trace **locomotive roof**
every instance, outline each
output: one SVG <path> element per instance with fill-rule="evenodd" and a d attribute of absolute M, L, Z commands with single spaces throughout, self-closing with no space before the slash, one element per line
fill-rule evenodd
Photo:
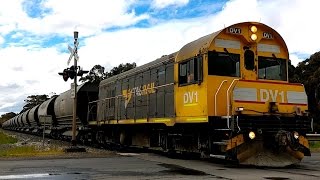
<path fill-rule="evenodd" d="M 278 32 L 273 29 L 270 27 L 262 23 L 256 22 L 241 22 L 243 23 L 239 23 L 231 25 L 220 30 L 207 35 L 202 37 L 183 46 L 179 51 L 166 56 L 161 57 L 156 60 L 128 71 L 112 77 L 106 79 L 100 82 L 100 86 L 106 84 L 113 82 L 118 79 L 128 76 L 132 75 L 132 74 L 144 71 L 146 69 L 156 66 L 157 64 L 166 62 L 174 59 L 176 63 L 177 62 L 188 59 L 207 52 L 212 44 L 216 38 L 228 28 L 232 27 L 233 26 L 245 26 L 254 25 L 262 27 L 271 31 L 275 34 L 277 39 L 279 40 L 282 45 L 286 50 L 288 53 L 286 44 L 283 39 Z"/>
<path fill-rule="evenodd" d="M 285 42 L 279 33 L 272 28 L 262 23 L 256 22 L 243 22 L 241 23 L 233 24 L 218 31 L 207 35 L 200 38 L 187 44 L 180 49 L 177 54 L 176 58 L 176 62 L 178 62 L 207 52 L 214 41 L 221 33 L 225 32 L 228 28 L 236 26 L 240 26 L 240 27 L 252 25 L 263 27 L 263 28 L 273 32 L 277 39 L 279 40 L 283 47 L 285 47 L 285 48 L 288 53 L 288 50 Z"/>
<path fill-rule="evenodd" d="M 157 59 L 148 63 L 130 70 L 125 72 L 118 75 L 113 76 L 109 78 L 105 79 L 100 82 L 100 86 L 110 83 L 117 80 L 118 79 L 129 76 L 133 75 L 137 73 L 145 71 L 146 69 L 150 69 L 157 66 L 161 64 L 164 64 L 170 61 L 174 61 L 174 57 L 175 58 L 177 53 L 176 52 L 169 55 L 165 55 L 160 58 Z"/>
<path fill-rule="evenodd" d="M 178 52 L 177 56 L 176 61 L 188 59 L 188 58 L 196 56 L 202 52 L 207 50 L 209 47 L 211 43 L 215 38 L 222 30 L 215 32 L 202 37 L 198 39 L 187 44 L 181 48 Z"/>

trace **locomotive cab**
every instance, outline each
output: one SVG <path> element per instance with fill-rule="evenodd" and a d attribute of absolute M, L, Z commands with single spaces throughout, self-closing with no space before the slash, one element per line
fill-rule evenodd
<path fill-rule="evenodd" d="M 247 22 L 232 25 L 222 30 L 203 37 L 184 46 L 178 53 L 176 60 L 176 76 L 179 83 L 176 86 L 176 95 L 177 122 L 192 123 L 209 123 L 212 138 L 211 147 L 217 147 L 209 149 L 211 157 L 221 157 L 236 160 L 243 164 L 284 166 L 299 162 L 305 155 L 310 155 L 309 146 L 305 136 L 307 132 L 311 131 L 311 121 L 308 115 L 307 97 L 303 85 L 288 82 L 288 69 L 289 55 L 287 47 L 283 39 L 275 30 L 261 23 Z M 194 67 L 202 77 L 190 83 L 181 79 L 189 72 L 193 72 Z M 261 157 L 267 157 L 267 160 L 261 160 Z M 195 59 L 200 60 L 193 64 Z M 268 164 L 268 160 L 274 162 Z M 204 68 L 199 70 L 199 66 Z"/>

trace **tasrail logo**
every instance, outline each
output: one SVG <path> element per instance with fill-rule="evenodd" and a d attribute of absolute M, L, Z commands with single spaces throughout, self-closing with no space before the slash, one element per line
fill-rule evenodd
<path fill-rule="evenodd" d="M 133 96 L 142 96 L 154 93 L 156 92 L 154 82 L 151 83 L 139 86 L 137 86 L 131 89 L 127 89 L 122 91 L 122 94 L 125 99 L 125 108 L 127 108 L 127 106 Z"/>

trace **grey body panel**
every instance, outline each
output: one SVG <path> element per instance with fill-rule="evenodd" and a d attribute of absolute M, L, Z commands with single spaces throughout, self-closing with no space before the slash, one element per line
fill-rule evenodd
<path fill-rule="evenodd" d="M 144 65 L 118 75 L 104 80 L 100 83 L 99 90 L 98 115 L 98 121 L 105 120 L 110 120 L 114 119 L 118 120 L 123 119 L 137 119 L 154 118 L 171 117 L 175 117 L 174 108 L 174 61 L 176 53 L 163 57 Z M 151 83 L 153 88 L 148 91 L 144 91 L 146 84 L 150 87 Z M 124 95 L 124 92 L 128 92 L 128 95 Z"/>

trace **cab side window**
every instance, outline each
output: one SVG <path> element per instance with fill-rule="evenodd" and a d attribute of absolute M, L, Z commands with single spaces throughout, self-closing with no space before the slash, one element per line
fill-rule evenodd
<path fill-rule="evenodd" d="M 201 82 L 202 79 L 201 74 L 201 70 L 202 66 L 201 65 L 201 60 L 203 60 L 199 57 L 197 58 L 193 58 L 185 61 L 179 64 L 179 85 L 184 85 L 197 83 Z"/>
<path fill-rule="evenodd" d="M 209 51 L 208 54 L 208 74 L 210 75 L 225 76 L 236 77 L 240 77 L 240 55 L 238 54 L 226 53 Z"/>

